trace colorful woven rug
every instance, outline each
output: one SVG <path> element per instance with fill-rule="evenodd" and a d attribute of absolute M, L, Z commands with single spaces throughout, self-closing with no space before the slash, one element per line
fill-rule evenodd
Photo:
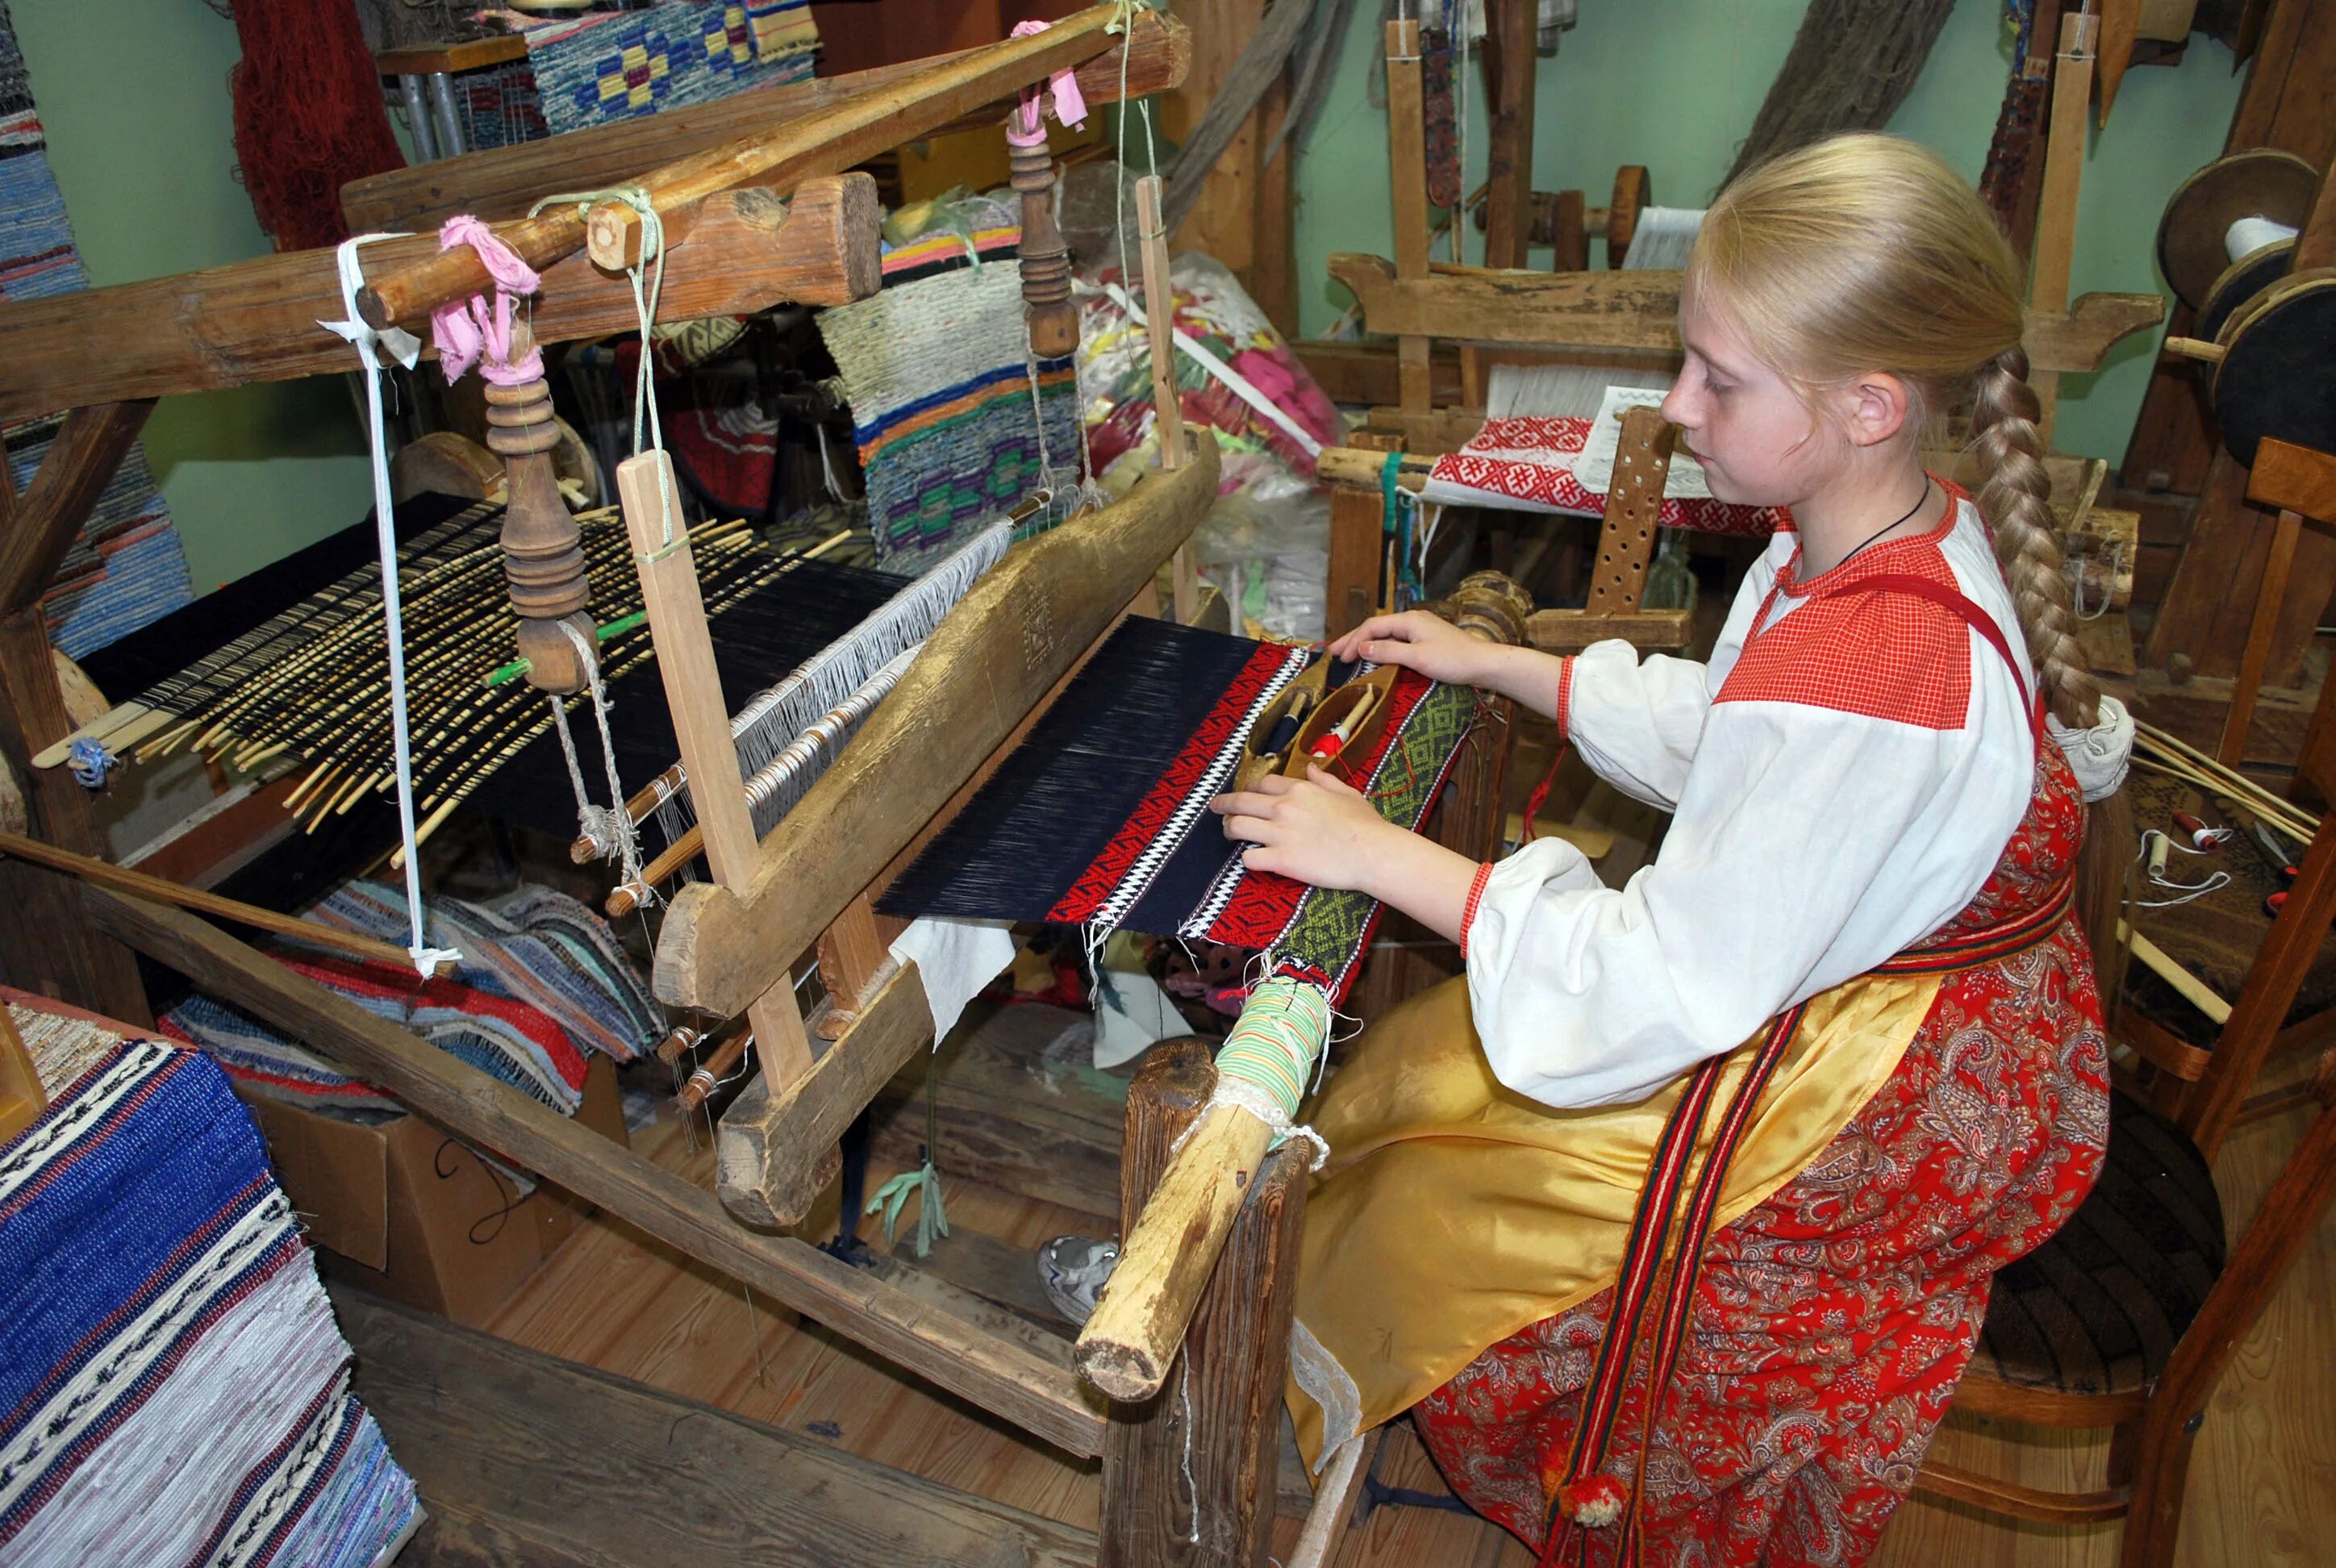
<path fill-rule="evenodd" d="M 662 1017 L 605 921 L 571 898 L 540 887 L 527 885 L 492 906 L 443 899 L 431 901 L 425 931 L 432 944 L 460 950 L 463 960 L 453 976 L 423 983 L 410 973 L 320 952 L 279 955 L 294 969 L 567 1115 L 578 1109 L 590 1049 L 628 1061 L 663 1034 Z M 387 1115 L 402 1112 L 400 1102 L 338 1071 L 326 1060 L 238 1009 L 198 994 L 170 1011 L 161 1027 L 200 1047 L 248 1092 L 317 1109 Z M 402 943 L 407 930 L 403 894 L 388 885 L 358 881 L 334 893 L 314 911 L 320 921 Z"/>
<path fill-rule="evenodd" d="M 529 59 L 544 124 L 551 134 L 722 98 L 749 88 L 799 80 L 813 74 L 819 36 L 806 0 L 675 0 L 646 9 L 600 14 L 528 30 Z"/>
<path fill-rule="evenodd" d="M 146 1568 L 228 1563 L 257 1568 L 361 1568 L 390 1559 L 418 1520 L 414 1490 L 349 1384 L 350 1348 L 338 1331 L 292 1207 L 271 1174 L 260 1137 L 219 1069 L 201 1055 L 141 1039 L 108 1052 L 75 1081 L 53 1085 L 46 1115 L 0 1154 L 0 1562 L 15 1563 L 135 1563 Z"/>
<path fill-rule="evenodd" d="M 188 602 L 192 596 L 182 547 L 140 446 L 134 444 L 101 495 L 42 603 L 54 645 L 73 656 L 99 648 Z M 89 283 L 45 151 L 44 136 L 5 1 L 0 0 L 0 302 L 47 297 L 87 288 Z M 62 419 L 53 417 L 0 426 L 17 492 L 21 495 L 54 439 Z"/>
<path fill-rule="evenodd" d="M 1022 501 L 1046 482 L 1046 472 L 1076 483 L 1080 470 L 1077 372 L 1074 359 L 1035 363 L 1029 356 L 1017 263 L 998 241 L 1008 230 L 983 229 L 974 235 L 978 264 L 958 235 L 927 235 L 888 256 L 886 287 L 870 299 L 821 312 L 818 322 L 852 407 L 868 498 L 870 522 L 879 556 L 937 551 Z"/>

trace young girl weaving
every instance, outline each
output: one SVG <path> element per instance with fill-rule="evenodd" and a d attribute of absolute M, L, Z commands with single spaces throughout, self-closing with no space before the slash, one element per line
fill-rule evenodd
<path fill-rule="evenodd" d="M 1611 891 L 1569 843 L 1544 839 L 1485 867 L 1384 823 L 1365 798 L 1319 772 L 1216 801 L 1249 865 L 1373 894 L 1460 942 L 1467 974 L 1390 1012 L 1352 1050 L 1313 1117 L 1333 1156 L 1309 1206 L 1293 1344 L 1293 1405 L 1311 1458 L 1406 1408 L 1459 1495 L 1556 1562 L 1859 1563 L 1913 1482 L 1981 1330 L 1992 1272 L 2048 1238 L 2090 1189 L 2107 1136 L 2106 1048 L 2088 944 L 2071 898 L 2087 809 L 2121 781 L 2132 729 L 2078 662 L 2025 371 L 2019 267 L 1981 205 L 1938 158 L 1906 142 L 1851 135 L 1775 161 L 1728 187 L 1703 221 L 1681 297 L 1684 370 L 1663 406 L 1722 500 L 1789 507 L 1792 521 L 1749 574 L 1706 665 L 1601 644 L 1571 659 L 1481 643 L 1420 612 L 1371 619 L 1331 650 L 1496 691 L 1548 717 L 1602 779 L 1674 814 L 1657 860 Z M 1976 502 L 1919 465 L 1922 426 L 1975 394 L 1974 437 L 1988 476 Z"/>

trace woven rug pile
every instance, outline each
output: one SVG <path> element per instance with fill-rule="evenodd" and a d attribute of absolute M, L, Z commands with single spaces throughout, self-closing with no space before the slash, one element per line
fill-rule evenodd
<path fill-rule="evenodd" d="M 146 1568 L 227 1562 L 253 1568 L 363 1568 L 390 1560 L 419 1519 L 414 1489 L 349 1383 L 351 1349 L 338 1330 L 292 1206 L 272 1176 L 259 1135 L 220 1069 L 200 1054 L 146 1039 L 114 1045 L 70 1081 L 50 1083 L 49 1113 L 0 1152 L 0 1563 L 139 1564 Z"/>
<path fill-rule="evenodd" d="M 102 647 L 188 602 L 192 596 L 183 548 L 140 444 L 133 444 L 101 495 L 42 603 L 54 644 L 73 657 Z M 0 0 L 0 303 L 84 290 L 90 284 L 47 155 L 44 131 L 5 0 Z M 62 415 L 0 426 L 17 492 L 21 496 L 57 434 Z"/>

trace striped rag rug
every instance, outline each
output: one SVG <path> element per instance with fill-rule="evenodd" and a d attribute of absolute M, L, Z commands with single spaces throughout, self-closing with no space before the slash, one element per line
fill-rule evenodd
<path fill-rule="evenodd" d="M 102 647 L 188 602 L 192 596 L 183 549 L 140 444 L 133 444 L 103 490 L 41 603 L 52 642 L 73 657 Z M 85 290 L 89 283 L 46 152 L 44 136 L 5 1 L 0 0 L 0 303 Z M 57 435 L 63 416 L 47 416 L 0 427 L 18 494 L 23 493 Z"/>
<path fill-rule="evenodd" d="M 1020 293 L 1017 230 L 981 229 L 973 247 L 956 234 L 927 236 L 887 256 L 884 287 L 867 300 L 820 311 L 816 322 L 837 367 L 852 414 L 877 556 L 930 556 L 1016 505 L 1054 477 L 1075 484 L 1079 478 L 1081 431 L 1076 357 L 1038 363 L 1031 358 Z"/>
<path fill-rule="evenodd" d="M 367 1568 L 393 1558 L 419 1518 L 414 1490 L 349 1384 L 350 1349 L 338 1330 L 291 1206 L 270 1173 L 260 1137 L 219 1068 L 198 1053 L 136 1039 L 106 1053 L 75 1081 L 54 1088 L 48 1114 L 0 1151 L 0 1564 L 237 1564 L 240 1568 Z"/>
<path fill-rule="evenodd" d="M 526 885 L 492 905 L 434 898 L 427 904 L 425 928 L 431 945 L 459 950 L 463 960 L 453 975 L 423 982 L 413 974 L 315 950 L 286 947 L 277 955 L 288 967 L 565 1115 L 576 1113 L 591 1050 L 628 1062 L 662 1036 L 663 1023 L 656 1004 L 607 923 L 572 898 L 541 887 Z M 403 1111 L 399 1103 L 234 1008 L 199 994 L 168 1013 L 161 1027 L 211 1055 L 245 1090 L 316 1109 L 389 1114 Z M 320 921 L 402 945 L 409 935 L 403 891 L 363 881 L 338 890 L 310 913 Z"/>

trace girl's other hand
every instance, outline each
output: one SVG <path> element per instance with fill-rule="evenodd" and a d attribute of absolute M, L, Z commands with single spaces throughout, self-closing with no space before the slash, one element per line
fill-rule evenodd
<path fill-rule="evenodd" d="M 1426 610 L 1412 610 L 1401 614 L 1375 616 L 1329 646 L 1329 656 L 1342 661 L 1364 660 L 1403 667 L 1434 680 L 1460 685 L 1479 685 L 1488 644 Z"/>
<path fill-rule="evenodd" d="M 1276 774 L 1260 780 L 1252 790 L 1218 795 L 1209 808 L 1223 817 L 1227 837 L 1253 845 L 1243 852 L 1243 863 L 1251 870 L 1276 872 L 1320 888 L 1371 891 L 1372 876 L 1385 851 L 1384 834 L 1407 836 L 1383 818 L 1365 795 L 1314 765 L 1304 780 Z"/>

